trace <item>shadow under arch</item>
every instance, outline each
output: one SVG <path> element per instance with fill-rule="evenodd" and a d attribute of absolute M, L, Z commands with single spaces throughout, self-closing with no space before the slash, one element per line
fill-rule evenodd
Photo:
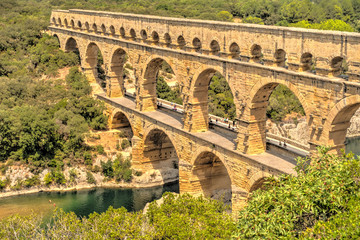
<path fill-rule="evenodd" d="M 56 34 L 51 35 L 55 38 L 56 38 L 56 39 L 58 43 L 58 47 L 61 48 L 62 47 L 61 44 L 60 39 L 57 34 Z"/>
<path fill-rule="evenodd" d="M 151 174 L 152 178 L 161 177 L 162 182 L 166 183 L 179 181 L 179 158 L 175 146 L 167 133 L 163 130 L 155 127 L 156 128 L 149 129 L 144 137 L 144 146 L 142 164 L 145 165 L 145 169 L 154 170 Z"/>
<path fill-rule="evenodd" d="M 65 51 L 68 52 L 74 52 L 79 51 L 78 45 L 76 40 L 72 37 L 70 37 L 66 40 L 65 47 Z"/>
<path fill-rule="evenodd" d="M 331 109 L 324 127 L 327 131 L 323 134 L 323 141 L 334 148 L 331 150 L 339 154 L 341 153 L 341 149 L 345 148 L 345 145 L 347 130 L 350 126 L 351 122 L 350 121 L 354 115 L 356 111 L 360 108 L 360 96 L 354 96 L 346 97 L 340 101 Z"/>
<path fill-rule="evenodd" d="M 140 109 L 143 111 L 153 111 L 157 109 L 157 91 L 156 87 L 157 81 L 159 74 L 159 72 L 164 63 L 169 65 L 176 79 L 179 86 L 181 84 L 176 77 L 178 76 L 176 72 L 176 68 L 174 66 L 171 61 L 169 61 L 166 57 L 160 56 L 152 56 L 146 61 L 144 74 L 143 75 L 143 82 L 142 86 L 143 88 L 139 97 L 142 105 Z"/>
<path fill-rule="evenodd" d="M 192 175 L 191 183 L 195 194 L 202 194 L 206 197 L 210 197 L 210 198 L 223 201 L 226 204 L 231 204 L 232 194 L 231 179 L 227 169 L 224 164 L 219 157 L 215 154 L 209 151 L 204 150 L 194 158 L 193 162 Z"/>
<path fill-rule="evenodd" d="M 130 144 L 131 145 L 134 134 L 133 127 L 128 117 L 125 113 L 120 110 L 118 110 L 112 115 L 111 120 L 111 130 L 115 130 L 119 131 L 119 137 L 121 138 L 118 143 L 117 141 L 117 146 L 121 146 L 122 148 L 125 146 L 123 142 L 125 137 L 129 142 Z"/>
<path fill-rule="evenodd" d="M 310 134 L 311 136 L 309 125 L 309 115 L 310 111 L 306 103 L 306 100 L 299 90 L 292 84 L 287 82 L 277 81 L 279 82 L 271 81 L 266 82 L 260 81 L 250 90 L 250 99 L 247 105 L 250 106 L 249 111 L 249 117 L 253 125 L 248 127 L 249 131 L 248 134 L 247 139 L 250 144 L 247 145 L 244 151 L 249 154 L 259 154 L 265 152 L 266 148 L 266 132 L 267 108 L 269 104 L 270 97 L 274 90 L 279 86 L 283 86 L 293 94 L 299 102 L 304 111 L 305 117 L 306 127 L 308 130 L 307 143 L 304 143 L 306 146 L 311 138 Z"/>
<path fill-rule="evenodd" d="M 89 73 L 86 74 L 90 82 L 97 82 L 103 90 L 106 86 L 105 77 L 105 72 L 102 66 L 104 59 L 103 61 L 103 56 L 99 47 L 96 43 L 92 42 L 90 42 L 87 47 L 86 50 L 85 57 L 85 61 L 88 67 L 89 68 L 84 70 Z"/>

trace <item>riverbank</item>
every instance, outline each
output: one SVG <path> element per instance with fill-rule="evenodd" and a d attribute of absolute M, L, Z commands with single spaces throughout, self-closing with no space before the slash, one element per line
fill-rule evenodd
<path fill-rule="evenodd" d="M 52 185 L 54 186 L 35 186 L 35 187 L 18 190 L 6 190 L 0 193 L 0 199 L 3 198 L 22 195 L 31 194 L 42 192 L 68 192 L 73 191 L 90 189 L 99 188 L 117 188 L 121 189 L 138 188 L 138 189 L 143 188 L 149 188 L 162 186 L 168 184 L 174 183 L 178 181 L 178 177 L 174 179 L 167 179 L 162 181 L 150 182 L 144 182 L 140 183 L 135 181 L 138 179 L 134 179 L 132 182 L 126 183 L 128 182 L 120 182 L 118 183 L 114 181 L 108 182 L 104 182 L 97 184 L 82 183 L 72 186 Z"/>

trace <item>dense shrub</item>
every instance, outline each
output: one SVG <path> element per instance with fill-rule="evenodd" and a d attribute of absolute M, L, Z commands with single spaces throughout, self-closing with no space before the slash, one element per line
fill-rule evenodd
<path fill-rule="evenodd" d="M 66 183 L 66 179 L 64 174 L 58 169 L 55 170 L 53 169 L 44 176 L 44 181 L 45 185 L 49 186 L 49 185 L 53 184 L 57 184 L 62 185 Z"/>
<path fill-rule="evenodd" d="M 237 229 L 234 235 L 238 238 L 245 239 L 288 239 L 302 236 L 304 231 L 315 226 L 313 233 L 321 237 L 320 229 L 326 229 L 330 233 L 329 229 L 334 228 L 337 221 L 356 212 L 356 207 L 348 204 L 354 199 L 358 204 L 360 200 L 359 196 L 360 184 L 360 161 L 349 154 L 339 157 L 336 155 L 325 154 L 328 149 L 320 148 L 319 157 L 314 157 L 309 160 L 305 159 L 298 159 L 297 176 L 290 175 L 282 176 L 277 180 L 273 178 L 268 179 L 268 183 L 265 189 L 256 191 L 252 195 L 247 207 L 240 211 Z M 324 222 L 331 221 L 323 227 Z"/>
<path fill-rule="evenodd" d="M 87 182 L 90 184 L 96 184 L 96 180 L 92 173 L 91 172 L 87 172 L 86 175 Z"/>

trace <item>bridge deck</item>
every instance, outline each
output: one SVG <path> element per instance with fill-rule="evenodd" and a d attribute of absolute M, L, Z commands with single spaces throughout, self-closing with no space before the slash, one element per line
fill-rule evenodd
<path fill-rule="evenodd" d="M 135 102 L 131 99 L 125 97 L 119 98 L 109 98 L 104 94 L 98 94 L 99 99 L 107 100 L 107 102 L 111 102 L 115 105 L 119 105 L 125 108 L 131 109 L 133 111 L 143 115 L 151 118 L 163 124 L 176 129 L 183 132 L 194 136 L 202 140 L 216 145 L 222 148 L 247 158 L 254 161 L 285 173 L 291 174 L 295 174 L 294 168 L 296 164 L 294 160 L 288 157 L 281 157 L 271 153 L 267 152 L 261 154 L 255 155 L 249 155 L 241 153 L 235 150 L 235 144 L 233 139 L 230 139 L 230 137 L 220 133 L 213 130 L 210 130 L 206 132 L 192 133 L 186 131 L 182 129 L 182 124 L 180 115 L 171 114 L 168 112 L 159 109 L 155 111 L 151 112 L 141 112 L 135 109 Z"/>

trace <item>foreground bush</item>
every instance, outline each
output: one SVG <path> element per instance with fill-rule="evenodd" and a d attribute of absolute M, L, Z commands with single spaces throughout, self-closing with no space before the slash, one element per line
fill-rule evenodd
<path fill-rule="evenodd" d="M 319 151 L 320 156 L 312 158 L 309 162 L 304 159 L 298 160 L 297 176 L 286 175 L 277 180 L 270 178 L 265 190 L 256 191 L 252 196 L 247 207 L 240 211 L 237 230 L 234 234 L 235 237 L 241 239 L 287 239 L 299 237 L 303 237 L 304 231 L 308 230 L 308 237 L 320 236 L 324 238 L 332 238 L 332 234 L 331 230 L 336 230 L 338 222 L 346 222 L 359 225 L 357 221 L 351 220 L 355 213 L 359 211 L 359 207 L 360 198 L 359 194 L 360 186 L 360 164 L 359 159 L 354 158 L 351 154 L 342 156 L 326 154 L 327 149 L 323 148 Z M 321 230 L 326 230 L 324 235 L 320 234 Z M 360 237 L 358 230 L 357 235 L 356 239 Z M 309 229 L 315 226 L 314 231 Z M 355 203 L 349 205 L 350 201 Z M 337 230 L 338 233 L 343 230 Z"/>
<path fill-rule="evenodd" d="M 205 199 L 201 197 L 197 198 L 186 194 L 177 197 L 173 194 L 164 194 L 164 203 L 159 207 L 154 203 L 150 205 L 147 213 L 137 212 L 127 212 L 125 208 L 115 209 L 111 207 L 105 212 L 101 214 L 95 213 L 91 214 L 88 218 L 79 219 L 74 213 L 66 213 L 62 210 L 55 210 L 52 217 L 44 223 L 39 216 L 34 215 L 25 217 L 13 216 L 1 221 L 0 222 L 0 239 L 229 239 L 231 233 L 235 228 L 235 224 L 229 214 L 225 212 L 226 208 L 223 204 L 214 200 Z"/>

